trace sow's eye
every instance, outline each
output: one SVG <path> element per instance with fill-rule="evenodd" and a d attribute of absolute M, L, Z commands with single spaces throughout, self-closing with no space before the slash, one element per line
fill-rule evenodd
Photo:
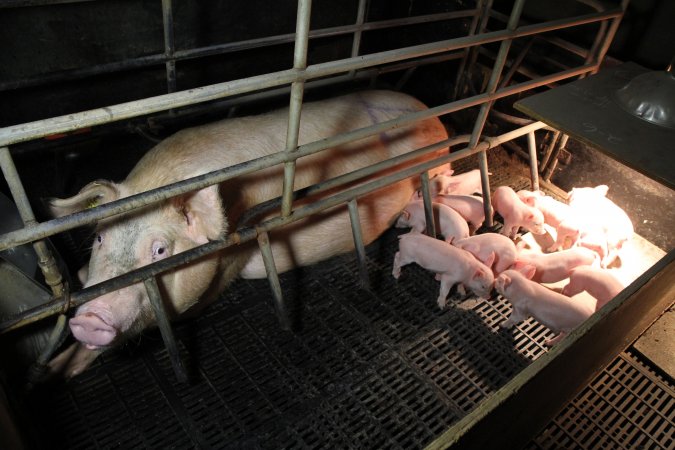
<path fill-rule="evenodd" d="M 166 242 L 161 240 L 155 240 L 152 244 L 152 260 L 155 261 L 162 259 L 169 256 L 169 250 L 168 246 Z"/>

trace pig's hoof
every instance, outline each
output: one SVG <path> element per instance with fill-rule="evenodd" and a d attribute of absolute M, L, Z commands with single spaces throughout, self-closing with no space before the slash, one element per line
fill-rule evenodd
<path fill-rule="evenodd" d="M 443 310 L 447 305 L 447 301 L 448 300 L 439 298 L 437 301 L 437 303 L 440 309 Z"/>

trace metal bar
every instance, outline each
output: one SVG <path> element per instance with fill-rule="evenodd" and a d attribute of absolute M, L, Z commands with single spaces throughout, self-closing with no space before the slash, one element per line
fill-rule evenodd
<path fill-rule="evenodd" d="M 286 155 L 283 151 L 268 156 L 211 172 L 163 187 L 155 189 L 70 215 L 37 224 L 29 229 L 22 229 L 0 235 L 0 251 L 10 247 L 45 237 L 137 208 L 162 201 L 174 196 L 205 187 L 284 162 Z M 319 141 L 300 146 L 293 156 L 298 158 L 312 154 L 327 148 L 340 145 L 428 118 L 450 113 L 488 101 L 495 100 L 559 80 L 577 76 L 592 69 L 594 65 L 588 65 L 514 85 L 498 90 L 493 94 L 483 94 L 414 113 L 408 114 L 395 119 Z"/>
<path fill-rule="evenodd" d="M 349 213 L 353 237 L 359 266 L 359 270 L 361 285 L 364 289 L 370 289 L 370 281 L 367 266 L 365 247 L 363 237 L 357 200 L 354 197 L 347 202 Z"/>
<path fill-rule="evenodd" d="M 427 235 L 436 238 L 436 228 L 432 202 L 429 186 L 429 176 L 428 172 L 424 172 L 420 175 L 421 181 L 421 188 L 424 207 L 425 216 L 426 224 L 426 231 Z"/>
<path fill-rule="evenodd" d="M 111 279 L 83 289 L 71 295 L 70 302 L 72 308 L 112 291 L 128 286 L 195 260 L 225 248 L 247 242 L 266 232 L 296 221 L 363 195 L 390 184 L 426 171 L 438 166 L 465 158 L 490 148 L 494 148 L 507 140 L 514 139 L 536 129 L 545 127 L 545 123 L 538 122 L 496 137 L 490 137 L 473 148 L 466 148 L 406 169 L 400 172 L 354 187 L 310 205 L 304 206 L 293 211 L 291 216 L 268 219 L 254 228 L 250 227 L 240 229 L 221 240 L 210 242 Z M 57 299 L 53 302 L 24 312 L 0 323 L 0 334 L 10 331 L 60 312 L 64 305 L 64 299 Z"/>
<path fill-rule="evenodd" d="M 549 181 L 557 165 L 558 161 L 558 157 L 561 150 L 566 146 L 569 136 L 563 133 L 551 156 L 549 163 L 544 172 L 543 177 L 545 181 Z"/>
<path fill-rule="evenodd" d="M 605 36 L 604 41 L 597 51 L 597 52 L 594 56 L 593 62 L 598 66 L 593 73 L 596 73 L 599 69 L 602 62 L 618 29 L 619 26 L 627 7 L 630 0 L 622 0 L 620 6 L 621 14 L 611 18 L 611 24 Z"/>
<path fill-rule="evenodd" d="M 95 75 L 147 67 L 166 63 L 166 54 L 155 54 L 118 62 L 109 63 L 87 68 L 67 70 L 12 81 L 0 82 L 0 91 L 30 87 L 62 81 L 69 81 Z M 349 25 L 309 31 L 310 39 L 330 37 L 359 32 L 457 19 L 473 15 L 473 10 L 461 11 L 435 14 L 367 23 L 360 25 Z M 180 61 L 218 55 L 293 42 L 295 38 L 294 32 L 286 34 L 192 49 L 174 51 L 173 60 Z"/>
<path fill-rule="evenodd" d="M 312 4 L 311 0 L 299 0 L 298 4 L 296 24 L 296 36 L 294 54 L 294 69 L 301 73 L 306 69 L 309 25 Z M 300 78 L 292 83 L 285 151 L 290 154 L 297 150 L 299 136 L 300 120 L 304 89 L 304 80 Z M 290 214 L 292 203 L 292 193 L 294 189 L 295 169 L 295 159 L 290 159 L 284 163 L 284 170 L 282 204 L 282 213 L 285 217 Z"/>
<path fill-rule="evenodd" d="M 165 64 L 166 68 L 167 90 L 170 94 L 171 93 L 176 91 L 176 69 L 174 55 L 175 50 L 174 27 L 173 15 L 172 0 L 162 0 L 163 25 L 164 35 L 165 54 L 164 55 L 166 60 Z"/>
<path fill-rule="evenodd" d="M 555 130 L 552 138 L 550 142 L 542 160 L 540 168 L 542 171 L 545 170 L 549 162 L 554 149 L 557 144 L 561 134 L 560 130 Z"/>
<path fill-rule="evenodd" d="M 184 365 L 179 353 L 178 347 L 168 318 L 164 306 L 160 291 L 154 276 L 144 280 L 144 284 L 164 343 L 172 363 L 176 377 L 179 382 L 186 383 L 188 379 Z"/>
<path fill-rule="evenodd" d="M 483 27 L 487 24 L 479 19 L 487 17 L 488 12 L 493 0 L 479 0 L 476 4 L 476 12 L 473 17 L 469 26 L 469 36 L 473 36 L 478 29 L 479 22 Z M 452 94 L 452 99 L 456 100 L 459 95 L 459 88 L 463 81 L 466 64 L 471 53 L 472 48 L 465 48 L 462 52 L 462 60 L 459 64 L 455 78 L 455 89 Z M 481 28 L 481 32 L 483 32 L 485 28 Z M 487 3 L 491 4 L 486 7 Z"/>
<path fill-rule="evenodd" d="M 491 203 L 490 189 L 488 172 L 488 165 L 486 153 L 482 152 L 478 156 L 479 167 L 481 176 L 481 182 L 483 195 L 485 219 L 485 225 L 489 228 L 493 226 L 493 215 Z M 501 42 L 500 47 L 486 90 L 487 93 L 492 93 L 496 91 L 508 53 L 512 41 L 508 39 Z M 482 104 L 472 133 L 472 137 L 469 146 L 471 147 L 477 144 L 480 137 L 492 104 L 492 102 L 487 102 Z M 524 4 L 525 0 L 516 0 L 511 12 L 511 16 L 507 25 L 507 30 L 513 30 L 517 27 Z"/>
<path fill-rule="evenodd" d="M 361 40 L 363 31 L 364 31 L 363 27 L 365 20 L 366 12 L 368 5 L 368 0 L 359 0 L 358 8 L 357 12 L 357 16 L 355 24 L 356 29 L 354 30 L 352 46 L 351 57 L 355 57 L 359 55 L 360 51 Z"/>
<path fill-rule="evenodd" d="M 0 128 L 0 147 L 48 135 L 111 122 L 164 110 L 212 100 L 265 88 L 274 87 L 298 81 L 328 76 L 361 68 L 396 62 L 415 57 L 457 50 L 465 47 L 500 41 L 584 24 L 612 18 L 621 13 L 613 10 L 603 13 L 596 13 L 569 19 L 556 20 L 534 25 L 521 27 L 515 30 L 504 30 L 409 47 L 308 66 L 301 74 L 295 68 L 178 92 L 87 111 L 8 127 Z"/>
<path fill-rule="evenodd" d="M 257 238 L 270 286 L 272 290 L 274 303 L 273 303 L 276 314 L 282 329 L 287 330 L 292 330 L 292 323 L 289 310 L 284 300 L 279 278 L 274 259 L 267 231 L 263 231 L 258 234 Z M 249 239 L 251 239 L 255 236 L 251 235 Z"/>
<path fill-rule="evenodd" d="M 469 35 L 475 35 L 476 26 L 478 26 L 479 34 L 481 34 L 485 31 L 492 6 L 493 0 L 480 0 L 480 3 L 477 4 L 476 13 L 472 22 Z M 465 83 L 464 78 L 466 75 L 466 65 L 469 60 L 469 67 L 473 67 L 477 58 L 477 47 L 469 47 L 464 50 L 464 57 L 459 68 L 455 83 L 455 88 L 452 99 L 455 100 L 459 97 L 461 86 Z"/>
<path fill-rule="evenodd" d="M 536 37 L 532 37 L 521 50 L 518 55 L 514 60 L 511 65 L 508 72 L 504 75 L 499 84 L 499 87 L 503 87 L 508 85 L 512 78 L 515 73 L 516 73 L 533 44 Z"/>
<path fill-rule="evenodd" d="M 527 134 L 527 138 L 528 136 L 529 165 L 530 170 L 531 188 L 534 192 L 539 190 L 539 180 L 538 175 L 536 141 L 535 135 L 534 131 Z"/>

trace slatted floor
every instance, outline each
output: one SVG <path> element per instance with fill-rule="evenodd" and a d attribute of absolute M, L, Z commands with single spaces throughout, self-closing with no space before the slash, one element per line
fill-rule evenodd
<path fill-rule="evenodd" d="M 335 448 L 412 449 L 424 447 L 546 351 L 543 342 L 553 334 L 531 319 L 508 331 L 499 328 L 510 312 L 509 303 L 497 297 L 486 301 L 454 297 L 444 312 L 435 305 L 439 287 L 434 275 L 415 265 L 405 266 L 399 281 L 390 276 L 399 230 L 392 229 L 366 249 L 372 288 L 361 289 L 354 255 L 343 255 L 308 268 L 281 275 L 282 287 L 303 327 L 295 332 L 281 331 L 274 313 L 267 281 L 239 280 L 200 317 L 176 326 L 177 339 L 191 378 L 187 385 L 177 382 L 158 332 L 151 330 L 126 347 L 103 355 L 89 370 L 65 384 L 47 386 L 33 394 L 26 405 L 39 447 L 53 449 L 134 448 L 281 448 L 310 449 Z M 639 381 L 655 377 L 637 358 L 631 355 L 618 358 L 528 446 L 533 449 L 590 448 L 672 448 L 673 380 Z"/>

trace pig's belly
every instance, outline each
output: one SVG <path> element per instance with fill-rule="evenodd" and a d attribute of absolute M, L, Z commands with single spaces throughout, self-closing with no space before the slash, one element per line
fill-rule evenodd
<path fill-rule="evenodd" d="M 336 255 L 354 250 L 354 241 L 347 207 L 343 205 L 269 233 L 275 265 L 278 272 L 283 272 L 299 266 L 306 266 Z M 359 213 L 364 245 L 369 244 L 391 226 L 406 204 L 414 191 L 412 183 L 408 180 L 378 191 L 359 201 Z M 266 272 L 260 251 L 255 251 L 240 273 L 242 278 L 266 278 Z"/>

